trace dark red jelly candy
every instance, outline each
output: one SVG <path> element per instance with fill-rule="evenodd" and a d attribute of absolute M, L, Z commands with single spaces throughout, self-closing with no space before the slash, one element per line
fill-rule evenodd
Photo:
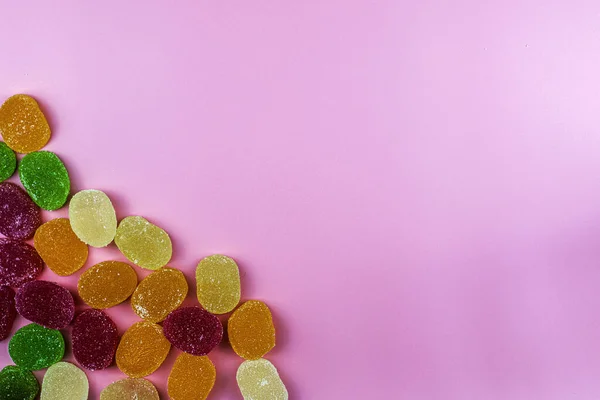
<path fill-rule="evenodd" d="M 6 339 L 10 334 L 12 327 L 14 321 L 16 317 L 15 300 L 15 295 L 14 290 L 7 286 L 0 286 L 0 341 Z"/>
<path fill-rule="evenodd" d="M 15 184 L 10 182 L 2 182 L 0 185 L 0 232 L 7 237 L 20 240 L 27 239 L 33 236 L 36 230 L 42 224 L 39 206 L 34 203 L 26 192 L 22 188 Z"/>
<path fill-rule="evenodd" d="M 118 342 L 118 334 L 117 327 L 107 314 L 101 310 L 89 309 L 76 316 L 72 332 L 72 344 L 74 357 L 81 366 L 89 370 L 101 370 L 107 368 L 112 363 L 116 350 Z"/>
<path fill-rule="evenodd" d="M 184 307 L 171 312 L 163 322 L 163 332 L 165 336 L 173 346 L 185 352 L 193 355 L 202 356 L 207 354 L 220 343 L 223 335 L 223 326 L 216 316 L 198 307 Z"/>
<path fill-rule="evenodd" d="M 9 239 L 1 238 L 0 241 L 0 285 L 18 287 L 25 283 L 36 279 L 41 272 L 44 265 L 43 261 L 35 249 L 31 246 L 25 243 Z"/>
<path fill-rule="evenodd" d="M 68 326 L 72 320 L 74 315 L 74 301 L 70 292 L 66 289 L 53 282 L 43 281 L 32 281 L 21 286 L 17 293 L 15 300 L 17 310 L 20 315 L 29 320 L 45 327 L 53 329 L 62 329 Z"/>

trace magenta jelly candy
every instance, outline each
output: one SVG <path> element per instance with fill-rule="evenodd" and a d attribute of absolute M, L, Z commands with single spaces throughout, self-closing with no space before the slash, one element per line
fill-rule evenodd
<path fill-rule="evenodd" d="M 88 309 L 77 316 L 75 320 L 72 332 L 72 339 L 73 353 L 76 360 L 82 367 L 92 371 L 105 369 L 112 363 L 116 350 L 118 342 L 118 334 L 116 325 L 106 313 L 100 310 L 92 309 Z"/>
<path fill-rule="evenodd" d="M 6 339 L 10 334 L 12 327 L 14 321 L 16 317 L 15 300 L 14 301 L 15 295 L 14 290 L 7 286 L 0 286 L 0 341 Z"/>
<path fill-rule="evenodd" d="M 27 239 L 33 236 L 36 230 L 41 224 L 40 209 L 31 199 L 27 193 L 16 184 L 9 182 L 2 182 L 0 185 L 0 232 L 7 237 L 20 240 Z"/>
<path fill-rule="evenodd" d="M 45 327 L 53 329 L 62 329 L 68 326 L 72 320 L 74 315 L 74 301 L 70 292 L 66 289 L 53 282 L 43 281 L 32 281 L 21 286 L 17 293 L 15 298 L 16 308 L 20 315 L 29 320 Z"/>
<path fill-rule="evenodd" d="M 173 346 L 185 352 L 193 355 L 202 356 L 207 354 L 220 343 L 223 335 L 223 326 L 217 317 L 198 307 L 184 307 L 171 312 L 163 322 L 163 331 L 165 336 Z"/>
<path fill-rule="evenodd" d="M 44 265 L 43 261 L 35 249 L 31 246 L 25 243 L 14 240 L 1 238 L 0 241 L 0 285 L 4 285 L 18 287 L 25 283 L 36 279 L 41 272 Z"/>

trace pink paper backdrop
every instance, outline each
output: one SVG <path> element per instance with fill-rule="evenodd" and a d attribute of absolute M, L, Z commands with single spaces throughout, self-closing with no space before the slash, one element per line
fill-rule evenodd
<path fill-rule="evenodd" d="M 241 263 L 244 297 L 263 299 L 273 308 L 278 330 L 278 347 L 267 357 L 277 365 L 293 399 L 441 399 L 532 400 L 599 399 L 600 384 L 600 2 L 591 0 L 428 1 L 306 0 L 299 1 L 233 0 L 212 2 L 93 2 L 4 1 L 0 7 L 0 98 L 23 91 L 39 98 L 55 132 L 49 147 L 64 159 L 71 173 L 74 189 L 104 189 L 116 202 L 119 217 L 142 214 L 171 233 L 176 248 L 171 265 L 187 272 L 194 302 L 193 272 L 198 259 L 218 251 L 232 256 Z M 212 399 L 240 399 L 234 378 L 239 360 L 224 345 L 212 355 L 219 377 Z M 106 384 L 124 376 L 115 368 L 90 374 L 92 400 Z M 127 304 L 108 311 L 123 331 L 135 319 Z M 149 377 L 165 393 L 165 379 L 177 353 L 173 351 L 165 366 Z M 120 255 L 113 249 L 93 252 L 88 264 Z M 75 287 L 75 282 L 46 272 L 44 277 Z M 9 363 L 5 341 L 0 344 L 0 366 Z"/>

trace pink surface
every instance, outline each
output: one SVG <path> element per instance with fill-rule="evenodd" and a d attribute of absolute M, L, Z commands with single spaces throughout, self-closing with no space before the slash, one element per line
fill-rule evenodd
<path fill-rule="evenodd" d="M 171 265 L 186 271 L 191 287 L 190 303 L 194 302 L 193 272 L 198 259 L 217 251 L 236 257 L 242 270 L 244 297 L 265 299 L 275 312 L 279 344 L 267 357 L 277 365 L 293 399 L 557 399 L 596 399 L 600 397 L 600 90 L 600 6 L 593 0 L 511 0 L 507 2 L 453 1 L 247 1 L 233 0 L 222 2 L 171 2 L 160 7 L 144 2 L 73 2 L 61 8 L 56 2 L 5 2 L 0 8 L 0 98 L 22 91 L 40 98 L 55 132 L 49 147 L 67 162 L 75 189 L 104 189 L 116 202 L 119 217 L 135 214 L 145 215 L 171 233 L 176 251 Z M 239 360 L 224 345 L 213 356 L 219 375 L 213 399 L 241 399 L 234 380 Z M 115 368 L 89 374 L 93 400 L 105 385 L 124 376 Z M 108 311 L 123 331 L 135 318 L 127 304 Z M 162 389 L 176 351 L 151 379 Z M 88 264 L 120 255 L 112 249 L 93 252 Z M 0 344 L 0 365 L 9 364 L 5 342 Z M 47 271 L 43 277 L 75 286 L 73 279 L 60 279 Z"/>

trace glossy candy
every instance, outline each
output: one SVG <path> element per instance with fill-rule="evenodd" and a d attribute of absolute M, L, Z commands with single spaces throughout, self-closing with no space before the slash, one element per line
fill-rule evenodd
<path fill-rule="evenodd" d="M 36 324 L 29 324 L 19 329 L 10 340 L 8 348 L 9 354 L 13 361 L 20 367 L 30 370 L 39 370 L 50 366 L 61 360 L 64 355 L 65 349 L 65 344 L 64 339 L 60 331 L 46 328 Z"/>
<path fill-rule="evenodd" d="M 49 221 L 40 226 L 37 230 L 34 236 L 34 244 L 35 248 L 44 261 L 53 272 L 61 276 L 67 276 L 72 274 L 79 270 L 86 262 L 88 255 L 88 247 L 76 236 L 71 227 L 69 220 L 65 218 L 58 218 Z"/>
<path fill-rule="evenodd" d="M 42 222 L 39 208 L 21 187 L 11 182 L 2 182 L 0 185 L 0 233 L 9 238 L 19 240 L 30 239 Z"/>
<path fill-rule="evenodd" d="M 105 369 L 112 363 L 116 350 L 118 342 L 118 336 L 117 327 L 107 314 L 102 311 L 93 309 L 87 309 L 76 317 L 72 331 L 72 343 L 73 353 L 76 360 L 82 367 L 92 371 Z"/>
<path fill-rule="evenodd" d="M 78 283 L 78 292 L 83 301 L 91 307 L 101 309 L 110 308 L 123 302 L 129 298 L 137 286 L 137 275 L 131 266 L 127 263 L 116 261 L 105 261 L 91 267 L 80 276 Z"/>
<path fill-rule="evenodd" d="M 76 366 L 67 362 L 58 362 L 48 368 L 44 376 L 42 384 L 40 400 L 87 400 L 88 396 L 89 388 L 88 380 L 86 374 Z"/>
<path fill-rule="evenodd" d="M 233 349 L 239 356 L 250 360 L 259 359 L 271 350 L 275 345 L 275 330 L 270 310 L 266 304 L 260 301 L 254 300 L 250 300 L 241 305 L 231 316 L 228 321 L 228 338 Z"/>
<path fill-rule="evenodd" d="M 232 258 L 218 254 L 207 257 L 200 261 L 196 269 L 197 291 L 197 296 L 200 303 L 206 310 L 214 314 L 224 314 L 233 310 L 240 301 L 241 291 L 239 270 L 236 263 Z"/>
<path fill-rule="evenodd" d="M 36 279 L 42 271 L 44 265 L 43 261 L 34 248 L 26 243 L 13 240 L 0 238 L 0 285 L 4 285 L 18 287 L 25 283 Z"/>
<path fill-rule="evenodd" d="M 9 336 L 12 329 L 13 324 L 16 317 L 15 300 L 15 293 L 10 287 L 6 286 L 0 286 L 0 341 L 5 340 Z"/>
<path fill-rule="evenodd" d="M 39 150 L 45 146 L 50 139 L 51 133 L 48 123 L 37 102 L 30 96 L 23 94 L 17 94 L 7 99 L 0 108 L 0 132 L 4 140 L 9 147 L 15 151 L 21 153 L 28 153 Z"/>
<path fill-rule="evenodd" d="M 168 394 L 171 400 L 203 400 L 207 398 L 215 383 L 216 377 L 216 370 L 214 365 L 210 359 L 206 356 L 196 356 L 182 352 L 177 358 L 168 378 Z"/>
<path fill-rule="evenodd" d="M 170 343 L 163 335 L 162 328 L 158 325 L 146 321 L 142 321 L 134 324 L 125 332 L 118 346 L 116 354 L 116 362 L 118 367 L 122 372 L 131 377 L 136 378 L 144 377 L 156 371 L 164 361 L 170 349 Z"/>
<path fill-rule="evenodd" d="M 67 171 L 63 163 L 55 153 L 47 151 L 37 151 L 26 155 L 21 161 L 19 165 L 19 175 L 21 182 L 29 195 L 37 205 L 46 210 L 55 210 L 61 207 L 65 204 L 70 191 L 70 179 Z"/>
<path fill-rule="evenodd" d="M 19 314 L 25 318 L 40 325 L 53 329 L 62 329 L 67 327 L 72 320 L 74 315 L 74 299 L 69 291 L 55 283 L 46 281 L 32 281 L 21 286 L 16 296 L 16 308 Z"/>
<path fill-rule="evenodd" d="M 131 304 L 134 311 L 137 315 L 146 320 L 152 322 L 159 322 L 166 318 L 169 313 L 181 305 L 187 294 L 188 290 L 187 282 L 183 274 L 178 270 L 173 268 L 165 267 L 152 273 L 142 280 L 134 292 L 131 298 Z"/>
<path fill-rule="evenodd" d="M 279 375 L 277 370 L 273 364 L 265 359 L 260 359 L 256 360 L 249 360 L 245 361 L 239 366 L 236 377 L 240 390 L 245 400 L 265 399 L 274 400 L 288 400 L 288 394 L 287 390 Z"/>
<path fill-rule="evenodd" d="M 107 386 L 100 394 L 100 400 L 160 400 L 158 392 L 152 383 L 145 379 L 141 378 L 128 378 L 114 382 Z"/>
<path fill-rule="evenodd" d="M 12 176 L 16 169 L 17 162 L 15 153 L 3 142 L 0 142 L 0 181 L 4 181 Z"/>
<path fill-rule="evenodd" d="M 223 334 L 223 326 L 217 317 L 198 307 L 183 307 L 172 312 L 165 320 L 163 324 L 164 334 L 171 344 L 184 352 L 198 356 L 206 355 L 221 342 Z"/>
<path fill-rule="evenodd" d="M 115 243 L 128 260 L 137 265 L 146 269 L 155 270 L 166 265 L 170 261 L 172 253 L 172 244 L 169 236 L 164 230 L 148 221 L 144 218 L 139 216 L 130 216 L 123 219 L 119 224 L 115 238 Z"/>
<path fill-rule="evenodd" d="M 0 400 L 34 400 L 39 391 L 39 385 L 34 375 L 28 370 L 12 365 L 10 365 L 3 368 L 0 372 Z"/>
<path fill-rule="evenodd" d="M 117 225 L 116 214 L 112 203 L 106 194 L 98 190 L 91 190 L 83 190 L 75 194 L 72 198 L 69 205 L 69 217 L 72 228 L 76 235 L 85 243 L 94 247 L 104 247 L 111 243 L 115 236 Z"/>

